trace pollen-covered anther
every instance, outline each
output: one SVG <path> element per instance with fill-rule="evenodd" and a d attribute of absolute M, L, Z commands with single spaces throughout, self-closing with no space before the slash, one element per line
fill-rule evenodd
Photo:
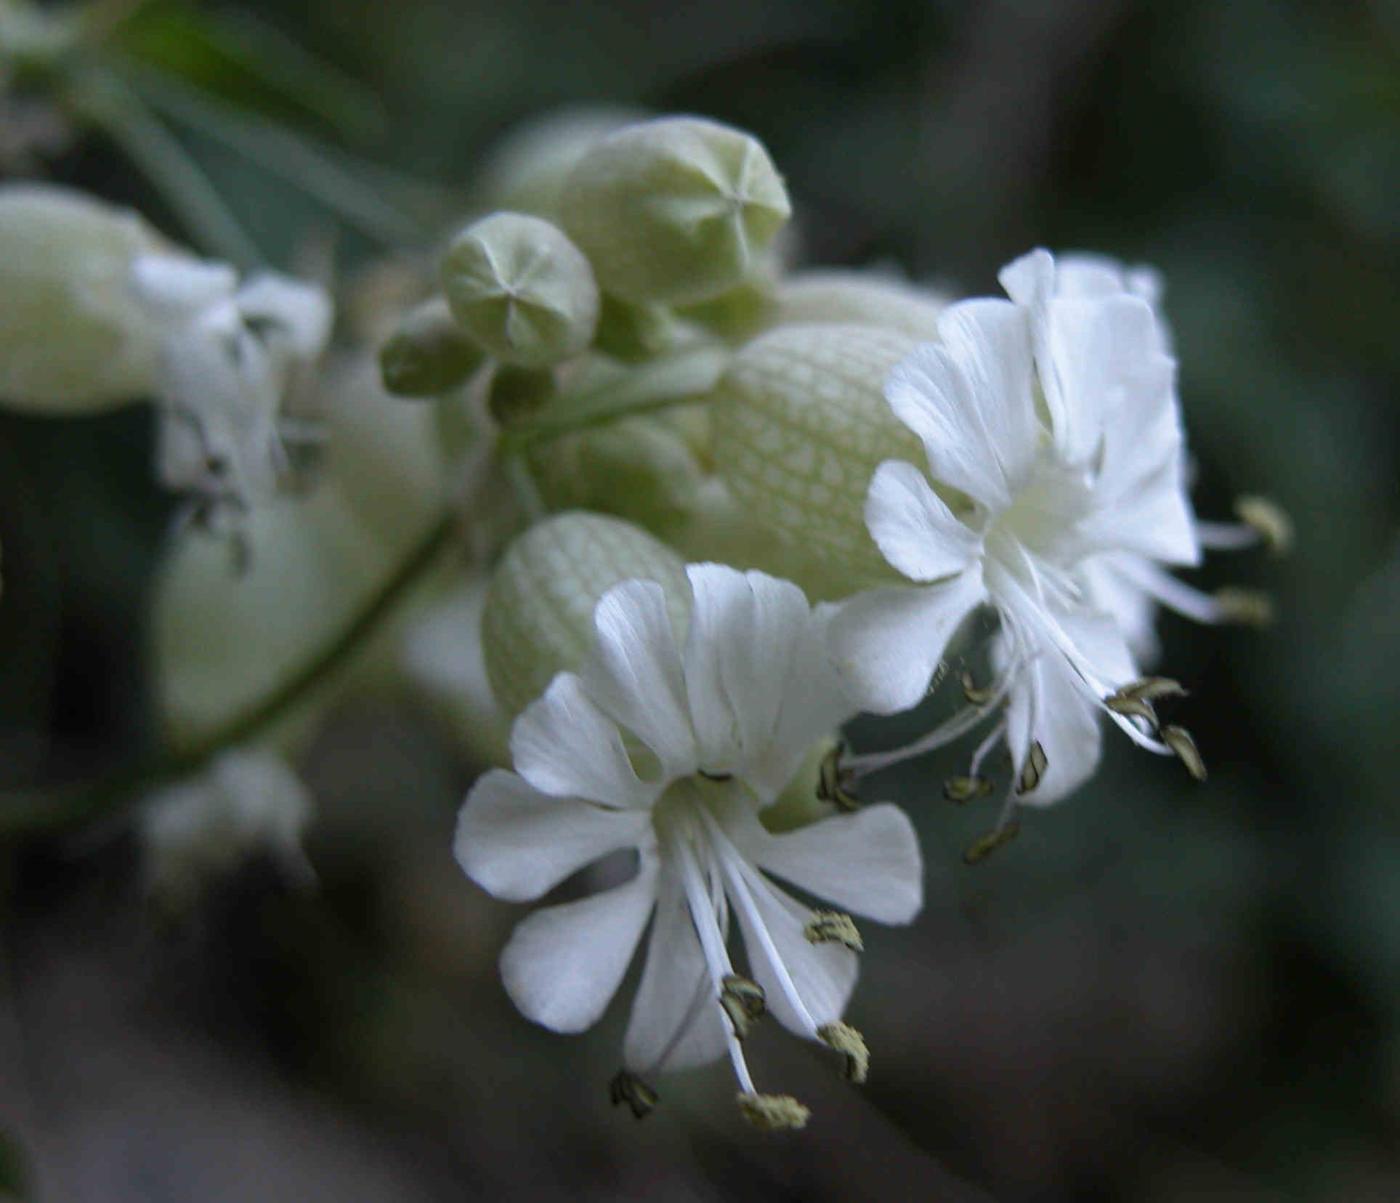
<path fill-rule="evenodd" d="M 763 1131 L 796 1130 L 804 1128 L 810 1116 L 810 1109 L 791 1096 L 747 1092 L 737 1095 L 737 1103 L 745 1119 L 756 1128 Z"/>
<path fill-rule="evenodd" d="M 766 998 L 763 988 L 750 979 L 736 974 L 728 974 L 721 980 L 720 1003 L 731 1023 L 736 1037 L 741 1040 L 747 1037 L 751 1025 L 766 1014 Z"/>
<path fill-rule="evenodd" d="M 626 1104 L 636 1119 L 645 1118 L 655 1107 L 659 1100 L 657 1092 L 634 1074 L 624 1069 L 619 1071 L 609 1083 L 609 1093 L 611 1104 L 615 1107 L 622 1104 Z"/>
<path fill-rule="evenodd" d="M 864 951 L 863 939 L 858 928 L 849 914 L 828 910 L 819 910 L 812 913 L 812 917 L 804 928 L 804 936 L 811 944 L 839 943 L 854 952 Z"/>
<path fill-rule="evenodd" d="M 1019 822 L 1013 820 L 1000 826 L 990 833 L 976 841 L 965 850 L 962 858 L 964 863 L 970 866 L 980 863 L 997 850 L 1012 840 L 1019 834 L 1020 826 Z"/>
<path fill-rule="evenodd" d="M 1224 621 L 1247 626 L 1262 627 L 1270 625 L 1274 619 L 1274 608 L 1271 598 L 1263 592 L 1235 587 L 1228 587 L 1217 590 L 1214 599 Z"/>
<path fill-rule="evenodd" d="M 1039 740 L 1033 741 L 1017 782 L 1017 793 L 1023 795 L 1034 791 L 1039 785 L 1048 767 L 1048 758 Z"/>
<path fill-rule="evenodd" d="M 992 779 L 982 776 L 956 776 L 945 780 L 943 787 L 943 797 L 948 801 L 959 805 L 988 796 L 995 789 Z"/>
<path fill-rule="evenodd" d="M 860 808 L 859 798 L 851 791 L 853 776 L 849 770 L 843 768 L 841 761 L 846 745 L 838 743 L 823 757 L 819 769 L 817 796 L 819 800 L 827 802 L 843 813 L 850 813 Z"/>
<path fill-rule="evenodd" d="M 989 687 L 984 688 L 977 686 L 970 672 L 964 671 L 960 674 L 959 681 L 965 698 L 970 705 L 979 707 L 984 706 L 993 700 L 996 695 L 996 689 Z"/>
<path fill-rule="evenodd" d="M 1150 702 L 1144 699 L 1127 695 L 1120 691 L 1106 697 L 1103 702 L 1112 712 L 1131 718 L 1142 718 L 1155 726 L 1157 722 L 1156 713 Z"/>
<path fill-rule="evenodd" d="M 817 1035 L 829 1047 L 841 1054 L 844 1060 L 843 1073 L 847 1080 L 858 1085 L 866 1083 L 869 1066 L 869 1051 L 862 1034 L 855 1028 L 841 1021 L 824 1024 L 817 1029 Z"/>
<path fill-rule="evenodd" d="M 1192 737 L 1185 728 L 1173 724 L 1161 727 L 1160 734 L 1163 741 L 1177 756 L 1195 780 L 1203 782 L 1207 777 L 1207 769 Z"/>
<path fill-rule="evenodd" d="M 1176 680 L 1163 677 L 1147 677 L 1122 687 L 1115 696 L 1127 697 L 1149 702 L 1167 698 L 1187 697 L 1187 690 Z"/>
<path fill-rule="evenodd" d="M 1276 556 L 1285 556 L 1291 551 L 1294 538 L 1293 525 L 1287 513 L 1273 501 L 1260 496 L 1242 496 L 1237 501 L 1234 508 L 1237 516 L 1244 524 L 1254 530 L 1271 553 Z"/>

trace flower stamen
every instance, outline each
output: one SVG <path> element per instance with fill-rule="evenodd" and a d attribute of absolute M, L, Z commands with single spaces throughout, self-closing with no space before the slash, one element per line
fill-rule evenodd
<path fill-rule="evenodd" d="M 821 1040 L 843 1057 L 843 1073 L 846 1079 L 855 1084 L 864 1084 L 868 1078 L 869 1060 L 868 1048 L 862 1034 L 855 1028 L 841 1021 L 820 1026 L 817 1033 Z"/>
<path fill-rule="evenodd" d="M 615 1107 L 622 1104 L 627 1105 L 636 1119 L 640 1120 L 649 1115 L 659 1101 L 659 1096 L 656 1091 L 636 1075 L 625 1069 L 619 1071 L 609 1083 L 609 1093 L 611 1104 Z"/>
<path fill-rule="evenodd" d="M 811 944 L 839 943 L 854 952 L 864 952 L 863 939 L 853 919 L 848 914 L 830 910 L 818 910 L 812 912 L 811 918 L 804 928 L 804 936 Z"/>

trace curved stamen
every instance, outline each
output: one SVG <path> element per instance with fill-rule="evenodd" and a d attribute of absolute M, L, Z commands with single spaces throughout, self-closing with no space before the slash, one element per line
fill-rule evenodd
<path fill-rule="evenodd" d="M 1243 523 L 1228 523 L 1197 520 L 1196 525 L 1197 538 L 1203 549 L 1214 551 L 1234 551 L 1247 550 L 1260 544 L 1263 540 L 1258 530 Z"/>

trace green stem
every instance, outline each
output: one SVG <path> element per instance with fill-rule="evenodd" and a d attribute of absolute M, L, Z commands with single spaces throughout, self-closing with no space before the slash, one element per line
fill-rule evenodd
<path fill-rule="evenodd" d="M 275 690 L 190 747 L 160 754 L 98 782 L 63 791 L 12 796 L 0 805 L 0 834 L 68 826 L 132 801 L 155 785 L 196 772 L 222 750 L 255 740 L 343 666 L 364 640 L 374 632 L 452 541 L 458 525 L 455 513 L 443 514 L 379 589 L 346 625 Z"/>

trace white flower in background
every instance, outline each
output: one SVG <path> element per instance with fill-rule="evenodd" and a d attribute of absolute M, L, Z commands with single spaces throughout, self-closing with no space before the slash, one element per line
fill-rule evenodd
<path fill-rule="evenodd" d="M 1187 735 L 1177 727 L 1155 731 L 1151 701 L 1171 689 L 1168 682 L 1141 682 L 1125 637 L 1136 596 L 1115 601 L 1109 592 L 1125 566 L 1193 565 L 1200 557 L 1196 530 L 1184 487 L 1183 446 L 1172 360 L 1150 304 L 1086 269 L 1066 273 L 1073 286 L 1057 292 L 1054 261 L 1037 251 L 1006 268 L 1002 278 L 1015 303 L 987 298 L 953 305 L 940 320 L 941 343 L 923 346 L 890 374 L 885 393 L 894 413 L 924 442 L 928 472 L 896 460 L 881 465 L 870 484 L 866 513 L 869 530 L 887 561 L 920 587 L 874 590 L 852 599 L 831 626 L 836 660 L 864 705 L 883 714 L 912 707 L 924 696 L 952 633 L 975 608 L 990 603 L 1001 622 L 991 650 L 999 681 L 967 711 L 903 752 L 925 751 L 963 733 L 1004 698 L 1004 715 L 974 755 L 969 777 L 953 784 L 956 790 L 981 792 L 988 784 L 977 775 L 984 757 L 1004 738 L 1012 757 L 1017 782 L 998 830 L 1005 829 L 1016 800 L 1052 803 L 1090 776 L 1100 756 L 1099 712 L 1107 713 L 1137 744 L 1162 753 L 1178 752 L 1195 773 L 1201 766 Z M 865 771 L 890 762 L 898 753 L 868 758 Z"/>
<path fill-rule="evenodd" d="M 229 520 L 273 495 L 284 467 L 284 403 L 328 341 L 332 315 L 329 300 L 321 290 L 280 276 L 260 273 L 239 286 L 237 273 L 227 265 L 168 255 L 147 255 L 132 263 L 131 285 L 138 302 L 163 332 L 155 389 L 162 410 L 157 461 L 162 484 L 193 497 L 207 520 Z"/>
<path fill-rule="evenodd" d="M 301 837 L 314 812 L 310 793 L 289 766 L 274 752 L 252 749 L 237 749 L 223 753 L 201 774 L 160 790 L 146 803 L 139 820 L 149 888 L 154 896 L 178 907 L 193 903 L 205 883 L 228 872 L 259 850 L 270 853 L 293 880 L 306 881 L 314 877 L 301 846 Z"/>
<path fill-rule="evenodd" d="M 646 1081 L 655 1073 L 708 1063 L 729 1053 L 746 1116 L 761 1126 L 801 1126 L 808 1112 L 789 1096 L 759 1094 L 744 1058 L 742 1039 L 765 1010 L 796 1035 L 827 1043 L 843 1055 L 850 1077 L 864 1078 L 866 1054 L 859 1035 L 840 1020 L 857 975 L 858 932 L 846 913 L 810 910 L 774 883 L 775 876 L 849 911 L 889 923 L 907 923 L 922 906 L 921 865 L 915 833 L 901 810 L 885 804 L 825 819 L 785 835 L 770 835 L 757 816 L 791 780 L 808 750 L 851 713 L 826 658 L 825 611 L 813 612 L 796 585 L 714 564 L 690 566 L 693 607 L 684 645 L 675 638 L 660 585 L 632 579 L 606 592 L 595 610 L 596 645 L 578 673 L 562 672 L 514 724 L 511 741 L 515 772 L 490 771 L 476 784 L 462 809 L 455 849 L 466 874 L 496 896 L 511 900 L 537 899 L 578 869 L 618 850 L 636 850 L 637 872 L 628 882 L 579 901 L 543 909 L 520 924 L 501 958 L 504 985 L 524 1015 L 558 1032 L 578 1032 L 597 1021 L 615 992 L 651 918 L 649 951 L 624 1044 L 624 1070 L 614 1082 L 614 1097 L 642 1115 L 656 1099 Z M 744 936 L 749 975 L 737 974 L 726 944 L 731 913 Z"/>

